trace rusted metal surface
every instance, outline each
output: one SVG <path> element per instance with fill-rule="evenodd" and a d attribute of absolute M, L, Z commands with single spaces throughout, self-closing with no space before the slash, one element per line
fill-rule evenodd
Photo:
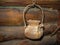
<path fill-rule="evenodd" d="M 25 32 L 25 36 L 31 39 L 40 39 L 43 35 L 43 29 L 44 25 L 43 27 L 44 23 L 44 17 L 45 17 L 42 7 L 36 4 L 36 0 L 33 0 L 33 3 L 31 5 L 27 5 L 23 11 L 23 16 L 24 26 L 26 27 Z M 41 10 L 41 16 L 42 14 L 41 18 L 41 22 L 40 20 L 33 20 L 29 19 L 29 21 L 27 22 L 29 22 L 27 27 L 26 15 L 30 8 L 31 9 L 33 7 Z M 32 27 L 33 27 L 33 28 L 32 29 Z"/>

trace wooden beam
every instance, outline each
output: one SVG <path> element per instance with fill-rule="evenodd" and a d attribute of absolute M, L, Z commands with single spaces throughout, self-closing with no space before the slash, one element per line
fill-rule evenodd
<path fill-rule="evenodd" d="M 13 7 L 15 8 L 4 7 L 6 8 L 1 7 L 0 10 L 0 26 L 5 25 L 23 25 L 24 21 L 23 23 L 23 16 L 22 12 L 24 8 L 25 7 L 18 7 L 20 8 Z M 45 7 L 44 9 L 45 19 L 45 23 L 52 23 L 50 22 L 55 23 L 57 20 L 58 13 L 57 10 L 52 10 L 54 9 L 50 10 L 52 9 L 47 9 L 47 7 L 45 11 Z M 31 11 L 30 9 L 30 12 L 26 14 L 26 18 L 28 18 L 26 20 L 32 19 L 41 20 L 41 11 L 40 11 L 36 9 L 36 10 L 35 12 L 33 8 Z M 38 17 L 37 15 L 38 13 Z"/>
<path fill-rule="evenodd" d="M 11 40 L 18 39 L 23 40 L 21 39 L 26 39 L 26 38 L 24 34 L 25 29 L 24 26 L 0 26 L 0 42 L 3 41 Z M 47 29 L 44 30 L 44 36 L 47 35 L 51 34 L 55 29 L 56 28 L 53 24 L 50 28 L 48 26 Z"/>
<path fill-rule="evenodd" d="M 49 7 L 57 9 L 60 9 L 60 1 L 37 1 L 37 5 L 38 4 L 44 7 Z M 8 1 L 4 2 L 5 1 L 0 2 L 0 6 L 25 6 L 29 4 L 32 4 L 31 1 L 27 0 L 28 1 L 24 1 L 14 2 L 6 2 Z"/>

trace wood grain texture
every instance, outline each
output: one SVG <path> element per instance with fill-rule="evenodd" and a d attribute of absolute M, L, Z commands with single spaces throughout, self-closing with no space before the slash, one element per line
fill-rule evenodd
<path fill-rule="evenodd" d="M 16 40 L 17 39 L 22 40 L 27 39 L 25 36 L 24 32 L 25 30 L 24 26 L 0 26 L 0 42 L 12 40 Z M 50 26 L 47 27 L 46 25 L 44 31 L 44 36 L 51 34 L 56 28 L 56 26 L 54 25 Z M 41 40 L 40 38 L 39 40 Z M 43 38 L 42 37 L 42 39 L 43 39 Z M 37 39 L 37 41 L 38 41 L 38 40 Z"/>
<path fill-rule="evenodd" d="M 17 39 L 19 40 L 12 40 L 4 42 L 1 42 L 0 45 L 46 45 L 44 44 L 49 45 L 49 44 L 53 45 L 57 45 L 55 44 L 56 42 L 56 36 L 51 37 L 47 36 L 45 36 L 43 40 L 39 41 L 34 41 L 27 39 L 21 40 Z"/>
<path fill-rule="evenodd" d="M 29 4 L 32 4 L 32 0 L 0 0 L 0 6 L 25 6 Z M 42 5 L 40 6 L 47 7 L 56 9 L 60 9 L 60 5 L 59 7 L 60 4 L 60 0 L 37 0 L 37 2 L 36 0 L 37 4 Z"/>
<path fill-rule="evenodd" d="M 57 45 L 60 45 L 60 27 L 57 33 Z M 57 21 L 59 28 L 60 26 L 60 11 L 59 9 L 59 13 L 58 20 L 59 18 L 58 23 Z"/>
<path fill-rule="evenodd" d="M 3 25 L 1 26 L 6 25 L 23 25 L 24 21 L 23 23 L 23 13 L 22 13 L 24 8 L 0 8 L 0 25 Z M 51 9 L 45 10 L 44 9 L 45 20 L 44 18 L 45 21 L 43 22 L 48 23 L 53 23 L 51 22 L 56 23 L 58 19 L 57 20 L 58 12 L 56 11 L 52 11 L 54 10 L 48 11 L 49 10 Z M 27 18 L 26 20 L 33 19 L 36 20 L 41 20 L 42 14 L 41 16 L 41 11 L 38 9 L 32 9 L 29 11 L 28 12 L 26 15 L 26 19 Z M 37 15 L 38 15 L 38 16 L 37 17 Z"/>

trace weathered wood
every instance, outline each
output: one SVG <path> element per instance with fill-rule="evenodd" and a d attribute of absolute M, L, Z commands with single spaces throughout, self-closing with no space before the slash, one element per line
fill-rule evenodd
<path fill-rule="evenodd" d="M 16 1 L 12 0 L 1 0 L 0 2 L 0 6 L 25 6 L 32 3 L 32 0 L 14 0 Z M 42 0 L 44 1 L 38 0 L 37 0 L 37 4 L 42 5 L 40 6 L 47 7 L 56 9 L 60 9 L 60 5 L 59 7 L 60 3 L 60 1 L 58 0 L 54 1 L 56 0 L 52 1 L 52 0 L 51 1 L 47 0 L 48 1 Z"/>
<path fill-rule="evenodd" d="M 60 45 L 60 31 L 58 31 L 57 34 L 57 45 Z M 60 29 L 59 28 L 59 30 L 60 30 Z"/>
<path fill-rule="evenodd" d="M 60 45 L 60 28 L 58 32 L 57 33 L 57 37 L 56 35 L 57 39 L 57 45 Z M 60 26 L 60 11 L 59 9 L 59 13 L 58 20 L 59 18 L 58 23 L 59 28 Z"/>
<path fill-rule="evenodd" d="M 0 8 L 0 25 L 23 25 L 23 12 L 22 14 L 24 7 L 23 7 L 19 8 L 21 7 L 15 8 L 11 7 L 13 8 L 6 8 L 8 7 L 2 8 L 4 7 Z M 58 12 L 55 10 L 55 11 L 51 9 L 47 9 L 47 10 L 44 9 L 45 18 L 45 22 L 43 23 L 53 23 L 51 22 L 56 23 L 57 21 Z M 41 20 L 41 13 L 38 9 L 34 9 L 29 11 L 28 12 L 26 15 L 27 20 L 30 19 L 34 19 Z M 36 11 L 35 12 L 35 10 L 36 10 Z M 38 16 L 37 17 L 37 15 L 38 15 Z"/>
<path fill-rule="evenodd" d="M 0 41 L 5 41 L 15 39 L 21 39 L 19 40 L 25 39 L 24 32 L 24 27 L 18 26 L 3 26 L 1 27 L 0 25 Z"/>
<path fill-rule="evenodd" d="M 24 36 L 24 32 L 25 28 L 22 26 L 0 26 L 0 41 L 4 41 L 17 39 L 23 40 L 21 39 L 26 39 L 25 34 Z M 44 35 L 45 36 L 51 34 L 54 30 L 55 32 L 56 27 L 57 26 L 53 25 L 51 26 L 45 26 Z"/>
<path fill-rule="evenodd" d="M 1 3 L 9 2 L 7 3 L 11 2 L 9 3 L 13 2 L 15 4 L 16 3 L 20 3 L 20 5 L 24 4 L 23 5 L 31 4 L 32 2 L 32 0 L 0 0 L 0 4 Z M 49 0 L 51 1 L 47 0 L 36 0 L 36 3 L 41 4 L 60 4 L 59 1 L 60 0 Z"/>
<path fill-rule="evenodd" d="M 0 45 L 50 45 L 48 44 L 53 45 L 57 45 L 55 44 L 56 42 L 56 36 L 50 37 L 51 36 L 46 36 L 42 39 L 44 40 L 35 41 L 27 39 L 21 40 L 17 39 L 19 40 L 13 40 L 2 42 L 1 41 Z"/>

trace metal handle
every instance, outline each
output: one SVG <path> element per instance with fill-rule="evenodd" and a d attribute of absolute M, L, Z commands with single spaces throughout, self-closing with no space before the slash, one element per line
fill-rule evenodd
<path fill-rule="evenodd" d="M 27 26 L 26 15 L 27 11 L 31 8 L 34 8 L 35 7 L 41 10 L 42 15 L 42 19 L 41 23 L 43 24 L 44 23 L 44 19 L 43 8 L 41 6 L 37 5 L 34 3 L 30 5 L 27 5 L 23 11 L 23 19 L 25 27 Z"/>

